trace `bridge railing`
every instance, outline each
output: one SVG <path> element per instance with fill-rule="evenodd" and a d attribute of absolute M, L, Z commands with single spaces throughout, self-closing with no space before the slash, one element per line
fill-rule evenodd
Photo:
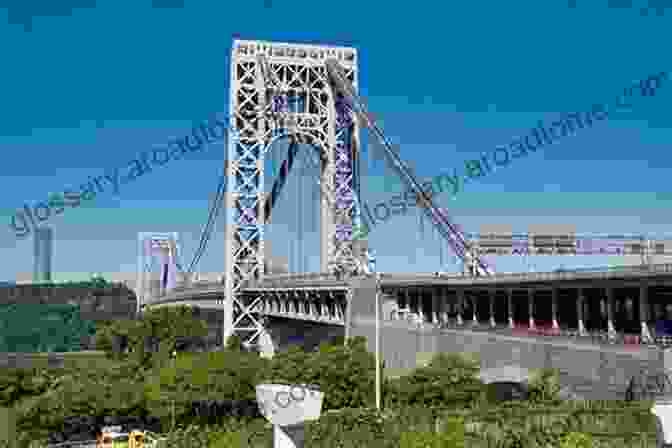
<path fill-rule="evenodd" d="M 615 273 L 640 273 L 663 274 L 672 274 L 672 264 L 666 262 L 665 264 L 647 265 L 619 266 L 601 267 L 581 268 L 562 270 L 552 272 L 526 273 L 516 273 L 496 274 L 500 278 L 506 278 L 538 281 L 572 279 L 576 273 L 602 273 L 606 274 Z"/>
<path fill-rule="evenodd" d="M 302 273 L 300 274 L 272 274 L 264 276 L 264 281 L 269 280 L 269 281 L 276 280 L 300 280 L 304 279 L 309 280 L 319 280 L 326 279 L 335 278 L 332 274 L 328 273 Z"/>

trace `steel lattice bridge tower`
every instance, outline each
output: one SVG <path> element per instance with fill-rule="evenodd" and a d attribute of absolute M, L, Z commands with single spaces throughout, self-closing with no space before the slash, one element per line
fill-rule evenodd
<path fill-rule="evenodd" d="M 177 281 L 177 272 L 181 269 L 180 256 L 180 240 L 178 232 L 139 232 L 138 237 L 138 253 L 136 290 L 137 300 L 137 308 L 138 312 L 143 305 L 155 295 L 159 295 L 175 288 Z M 153 278 L 157 273 L 159 278 Z M 158 270 L 155 262 L 158 261 Z"/>
<path fill-rule="evenodd" d="M 361 254 L 350 236 L 359 215 L 358 194 L 359 123 L 340 100 L 330 81 L 325 64 L 326 59 L 337 59 L 352 87 L 357 85 L 357 52 L 350 48 L 235 40 L 232 49 L 230 104 L 231 125 L 237 138 L 229 141 L 226 171 L 227 187 L 224 204 L 226 212 L 225 257 L 224 339 L 234 333 L 253 332 L 252 340 L 264 328 L 237 298 L 237 293 L 245 283 L 263 279 L 265 226 L 301 144 L 308 144 L 320 159 L 320 272 L 345 272 L 356 275 L 362 271 Z M 271 145 L 279 139 L 290 139 L 289 151 L 271 192 L 264 192 L 264 162 Z"/>
<path fill-rule="evenodd" d="M 224 310 L 224 340 L 234 333 L 252 333 L 245 343 L 251 343 L 264 332 L 264 326 L 252 311 L 264 297 L 245 304 L 240 300 L 240 293 L 247 285 L 264 280 L 264 242 L 265 228 L 298 152 L 306 143 L 319 158 L 321 272 L 339 277 L 369 274 L 367 242 L 352 242 L 353 225 L 360 225 L 359 186 L 359 126 L 365 126 L 378 144 L 373 150 L 384 156 L 388 166 L 417 197 L 418 204 L 458 257 L 462 259 L 470 275 L 489 275 L 493 272 L 476 253 L 447 214 L 434 205 L 430 194 L 425 191 L 378 126 L 357 92 L 357 51 L 352 48 L 234 40 L 232 51 L 230 106 L 231 128 L 236 139 L 229 139 L 227 151 L 225 207 L 226 213 L 225 235 Z M 264 191 L 264 162 L 271 145 L 279 139 L 288 139 L 290 146 L 270 193 Z"/>

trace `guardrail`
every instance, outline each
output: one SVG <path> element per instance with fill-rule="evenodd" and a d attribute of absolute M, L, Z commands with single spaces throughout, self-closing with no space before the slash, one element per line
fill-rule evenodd
<path fill-rule="evenodd" d="M 496 273 L 492 276 L 486 277 L 455 276 L 435 275 L 433 280 L 453 280 L 459 283 L 486 283 L 495 281 L 528 281 L 532 282 L 549 281 L 574 280 L 584 278 L 590 278 L 590 274 L 595 274 L 602 278 L 607 278 L 612 274 L 631 274 L 634 278 L 645 275 L 668 274 L 672 275 L 672 264 L 666 263 L 667 264 L 604 267 L 586 268 L 581 268 L 551 272 L 536 272 L 532 273 L 528 272 L 518 273 Z M 420 274 L 416 275 L 400 274 L 382 274 L 381 277 L 384 283 L 393 284 L 396 282 L 414 282 L 427 280 L 430 276 Z"/>
<path fill-rule="evenodd" d="M 265 275 L 262 281 L 285 280 L 299 280 L 303 279 L 310 280 L 321 280 L 325 279 L 336 278 L 330 273 L 305 273 L 301 274 L 275 274 Z"/>

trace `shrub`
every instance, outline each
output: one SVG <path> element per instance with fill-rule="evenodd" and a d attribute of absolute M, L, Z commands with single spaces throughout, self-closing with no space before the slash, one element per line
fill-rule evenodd
<path fill-rule="evenodd" d="M 200 338 L 207 335 L 207 324 L 202 320 L 196 318 L 192 309 L 186 306 L 171 307 L 147 310 L 137 319 L 129 319 L 114 321 L 101 326 L 96 333 L 97 348 L 107 351 L 110 356 L 125 359 L 132 355 L 115 353 L 112 349 L 116 338 L 126 338 L 128 342 L 128 348 L 135 360 L 144 366 L 148 366 L 162 359 L 167 359 L 172 351 L 186 339 Z"/>
<path fill-rule="evenodd" d="M 465 448 L 464 436 L 460 439 L 455 437 L 451 434 L 445 433 L 419 432 L 406 432 L 401 435 L 400 448 Z"/>
<path fill-rule="evenodd" d="M 373 355 L 366 350 L 366 339 L 362 337 L 356 337 L 348 340 L 346 345 L 336 345 L 322 344 L 317 351 L 307 353 L 296 347 L 292 347 L 286 352 L 277 354 L 271 361 L 270 369 L 263 376 L 263 382 L 292 384 L 314 384 L 319 386 L 320 391 L 324 393 L 323 410 L 347 408 L 355 408 L 372 406 L 375 402 L 375 360 Z"/>
<path fill-rule="evenodd" d="M 581 433 L 575 432 L 570 432 L 563 436 L 560 442 L 560 448 L 592 448 L 592 437 L 588 434 Z"/>
<path fill-rule="evenodd" d="M 62 376 L 67 375 L 68 371 L 60 369 L 24 368 L 4 368 L 0 370 L 0 406 L 8 407 L 12 407 L 20 401 L 30 397 L 36 397 L 41 395 L 53 388 L 59 381 Z"/>
<path fill-rule="evenodd" d="M 425 366 L 417 368 L 409 375 L 389 382 L 385 391 L 393 395 L 386 400 L 390 405 L 403 406 L 460 407 L 475 405 L 482 397 L 484 388 L 480 380 L 476 377 L 479 367 L 478 360 L 461 354 L 453 354 L 439 353 Z"/>
<path fill-rule="evenodd" d="M 465 427 L 463 418 L 450 417 L 452 418 L 447 418 L 439 432 L 429 431 L 412 431 L 401 433 L 400 448 L 465 448 Z"/>
<path fill-rule="evenodd" d="M 225 424 L 214 426 L 201 426 L 190 424 L 185 426 L 181 426 L 167 434 L 166 439 L 158 443 L 158 448 L 232 448 L 247 447 L 254 448 L 264 446 L 272 446 L 272 432 L 269 425 L 260 420 L 243 423 L 232 419 Z"/>
<path fill-rule="evenodd" d="M 72 416 L 135 415 L 146 415 L 146 405 L 142 387 L 142 371 L 133 362 L 115 362 L 92 366 L 86 369 L 73 369 L 57 379 L 48 389 L 38 396 L 31 396 L 21 401 L 16 405 L 17 413 L 17 428 L 31 435 L 33 439 L 42 439 L 47 433 L 62 431 L 64 422 Z"/>
<path fill-rule="evenodd" d="M 534 403 L 553 402 L 559 402 L 560 380 L 559 371 L 556 369 L 549 369 L 545 368 L 532 371 L 532 376 L 529 382 L 529 401 Z"/>
<path fill-rule="evenodd" d="M 236 334 L 229 336 L 227 339 L 226 345 L 226 349 L 232 351 L 237 351 L 239 352 L 243 350 L 243 348 L 242 339 L 237 335 Z"/>
<path fill-rule="evenodd" d="M 196 423 L 206 423 L 209 418 L 196 416 L 192 404 L 198 401 L 216 400 L 229 402 L 247 400 L 256 402 L 256 386 L 261 380 L 261 375 L 268 370 L 269 361 L 253 353 L 229 351 L 179 354 L 174 362 L 170 360 L 164 360 L 162 364 L 147 372 L 145 383 L 145 395 L 148 412 L 161 417 L 166 421 L 171 418 L 174 407 L 176 419 Z M 225 415 L 233 413 L 233 409 L 221 413 Z"/>

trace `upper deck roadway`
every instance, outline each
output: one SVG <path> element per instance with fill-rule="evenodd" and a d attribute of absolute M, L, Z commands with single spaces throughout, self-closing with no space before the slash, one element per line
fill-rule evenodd
<path fill-rule="evenodd" d="M 530 273 L 501 273 L 486 277 L 466 277 L 460 274 L 410 273 L 381 273 L 381 288 L 416 287 L 472 287 L 477 289 L 491 287 L 505 288 L 528 287 L 559 287 L 573 285 L 577 283 L 589 284 L 602 281 L 638 281 L 646 278 L 654 285 L 658 280 L 672 282 L 672 263 L 651 265 L 578 269 L 562 271 Z M 351 288 L 350 281 L 338 279 L 332 275 L 319 273 L 307 274 L 268 274 L 262 281 L 255 284 L 250 283 L 244 286 L 241 292 L 249 293 L 278 290 L 344 291 Z M 147 305 L 162 304 L 194 300 L 221 300 L 225 285 L 215 282 L 186 286 L 179 286 L 162 297 L 150 301 Z"/>
<path fill-rule="evenodd" d="M 383 357 L 390 368 L 408 368 L 415 364 L 418 352 L 479 352 L 483 369 L 503 365 L 519 365 L 526 368 L 559 368 L 562 384 L 586 399 L 616 399 L 625 388 L 628 380 L 642 368 L 656 370 L 672 364 L 672 351 L 663 350 L 669 343 L 664 335 L 652 342 L 638 335 L 641 329 L 659 320 L 651 305 L 668 305 L 672 281 L 672 264 L 647 265 L 532 273 L 502 273 L 487 277 L 471 278 L 456 274 L 417 273 L 381 274 L 380 284 L 386 297 L 397 297 L 400 306 L 403 296 L 418 320 L 393 318 L 394 310 L 383 309 L 381 332 Z M 241 290 L 241 301 L 266 317 L 273 318 L 268 324 L 278 336 L 278 347 L 283 347 L 283 335 L 292 334 L 298 328 L 306 334 L 332 331 L 337 327 L 343 327 L 346 334 L 366 336 L 367 341 L 374 339 L 373 306 L 361 299 L 369 296 L 373 282 L 357 278 L 345 280 L 322 274 L 284 275 L 267 275 L 261 282 L 244 284 Z M 225 289 L 221 283 L 213 282 L 180 287 L 146 304 L 153 307 L 186 304 L 212 310 L 214 316 L 222 308 Z M 543 324 L 556 313 L 552 304 L 557 298 L 559 331 L 549 331 Z M 460 292 L 475 299 L 469 309 L 442 306 L 459 303 Z M 614 316 L 615 339 L 611 337 L 612 323 L 605 324 L 606 317 Z M 600 311 L 598 300 L 607 298 L 607 313 Z M 585 320 L 587 333 L 573 331 Z M 514 313 L 515 325 L 511 326 L 506 313 Z M 630 318 L 624 311 L 625 301 L 630 301 Z M 588 289 L 587 303 L 583 301 L 584 289 Z M 621 308 L 613 307 L 613 302 L 621 302 Z M 456 315 L 465 321 L 455 324 Z M 641 304 L 652 311 L 643 313 Z M 569 315 L 575 310 L 574 323 Z M 584 317 L 577 309 L 585 309 Z M 480 294 L 488 289 L 492 294 Z"/>

